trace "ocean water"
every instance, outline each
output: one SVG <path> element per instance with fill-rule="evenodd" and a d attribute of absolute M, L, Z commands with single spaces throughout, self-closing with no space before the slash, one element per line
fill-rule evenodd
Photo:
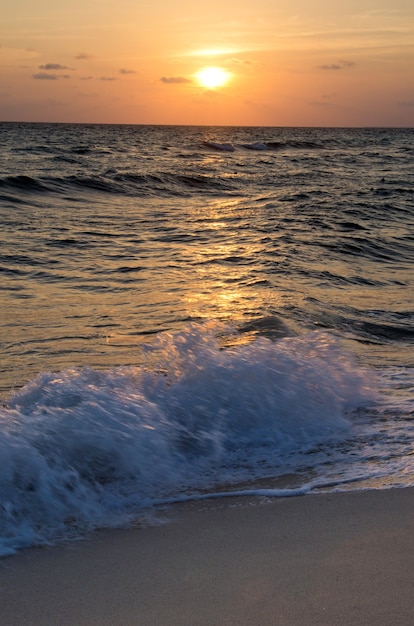
<path fill-rule="evenodd" d="M 414 486 L 414 129 L 333 129 L 128 126 L 0 123 L 0 342 L 0 554 L 75 537 L 96 528 L 138 523 L 166 503 L 244 493 L 273 497 L 323 491 Z"/>

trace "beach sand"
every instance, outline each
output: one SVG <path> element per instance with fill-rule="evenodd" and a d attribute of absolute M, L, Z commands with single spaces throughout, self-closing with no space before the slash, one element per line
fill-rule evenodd
<path fill-rule="evenodd" d="M 414 623 L 414 489 L 391 490 L 315 495 L 264 501 L 243 499 L 177 506 L 166 514 L 170 522 L 153 527 L 99 532 L 84 541 L 66 546 L 28 550 L 0 561 L 0 625 L 77 625 L 152 625 L 156 626 L 241 625 L 325 626 L 343 625 L 408 626 Z"/>

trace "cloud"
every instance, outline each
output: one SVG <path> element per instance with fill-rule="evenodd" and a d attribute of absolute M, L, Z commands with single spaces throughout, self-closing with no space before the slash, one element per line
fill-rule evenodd
<path fill-rule="evenodd" d="M 335 100 L 337 94 L 333 93 L 324 93 L 320 95 L 320 99 L 316 99 L 308 102 L 307 104 L 311 106 L 319 107 L 323 107 L 336 106 L 336 103 L 332 100 Z"/>
<path fill-rule="evenodd" d="M 244 65 L 252 65 L 254 62 L 252 60 L 248 59 L 243 60 L 235 58 L 234 58 L 230 60 L 233 64 Z"/>
<path fill-rule="evenodd" d="M 88 75 L 90 76 L 83 76 L 79 77 L 79 79 L 84 81 L 91 80 L 95 77 Z"/>
<path fill-rule="evenodd" d="M 258 108 L 256 109 L 268 111 L 272 110 L 272 107 L 268 104 L 264 102 L 252 100 L 253 99 L 245 99 L 244 102 L 245 105 L 251 107 Z"/>
<path fill-rule="evenodd" d="M 175 77 L 161 77 L 160 81 L 166 84 L 181 84 L 193 82 L 191 80 L 185 77 L 181 76 L 177 76 Z"/>
<path fill-rule="evenodd" d="M 403 101 L 397 102 L 398 106 L 405 107 L 414 107 L 414 98 L 413 100 Z"/>
<path fill-rule="evenodd" d="M 341 61 L 337 63 L 327 64 L 325 64 L 318 66 L 318 69 L 327 70 L 341 70 L 355 66 L 355 62 L 345 61 Z"/>
<path fill-rule="evenodd" d="M 79 53 L 76 57 L 75 55 L 75 59 L 80 60 L 88 60 L 93 58 L 93 56 L 89 54 L 85 53 Z"/>
<path fill-rule="evenodd" d="M 58 76 L 54 74 L 49 74 L 44 72 L 40 72 L 42 73 L 33 74 L 33 78 L 37 80 L 57 80 L 58 78 Z"/>
<path fill-rule="evenodd" d="M 213 48 L 199 49 L 187 52 L 180 56 L 210 57 L 224 56 L 231 57 L 234 55 L 246 52 L 250 52 L 252 48 L 246 49 L 245 48 L 230 46 L 232 47 Z M 260 50 L 262 47 L 260 44 Z"/>
<path fill-rule="evenodd" d="M 1 56 L 3 61 L 22 61 L 31 58 L 39 56 L 35 49 L 29 48 L 21 48 L 1 45 Z"/>
<path fill-rule="evenodd" d="M 48 64 L 41 65 L 40 64 L 39 69 L 48 70 L 73 70 L 73 68 L 56 63 L 46 63 Z"/>
<path fill-rule="evenodd" d="M 104 81 L 114 81 L 118 79 L 115 77 L 107 76 L 103 76 L 99 78 L 99 80 Z"/>
<path fill-rule="evenodd" d="M 134 74 L 136 73 L 135 70 L 125 69 L 126 68 L 121 68 L 119 71 L 119 73 L 124 75 L 129 74 Z"/>
<path fill-rule="evenodd" d="M 327 64 L 319 66 L 318 65 L 318 69 L 327 70 L 342 70 L 343 68 L 343 67 L 337 64 Z"/>
<path fill-rule="evenodd" d="M 64 75 L 60 75 L 52 74 L 44 72 L 39 72 L 41 73 L 33 74 L 32 76 L 34 79 L 39 80 L 57 80 L 62 78 L 65 79 L 70 79 L 71 77 L 72 76 L 66 74 Z"/>

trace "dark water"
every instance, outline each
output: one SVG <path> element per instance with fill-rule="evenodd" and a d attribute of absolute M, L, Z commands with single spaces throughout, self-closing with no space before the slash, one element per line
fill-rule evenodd
<path fill-rule="evenodd" d="M 190 493 L 265 480 L 270 489 L 280 484 L 300 490 L 401 486 L 414 483 L 413 447 L 414 241 L 414 129 L 302 129 L 0 124 L 0 203 L 1 227 L 0 266 L 1 330 L 0 388 L 3 400 L 0 452 L 4 457 L 0 488 L 3 503 L 4 552 L 68 534 L 68 518 L 81 528 L 124 523 L 154 501 Z"/>

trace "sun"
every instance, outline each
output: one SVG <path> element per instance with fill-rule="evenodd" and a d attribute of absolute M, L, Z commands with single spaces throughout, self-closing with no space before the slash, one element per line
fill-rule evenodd
<path fill-rule="evenodd" d="M 209 89 L 213 89 L 217 87 L 220 87 L 227 83 L 231 75 L 225 70 L 221 68 L 217 67 L 206 67 L 195 74 L 196 78 L 199 83 L 204 87 Z"/>

